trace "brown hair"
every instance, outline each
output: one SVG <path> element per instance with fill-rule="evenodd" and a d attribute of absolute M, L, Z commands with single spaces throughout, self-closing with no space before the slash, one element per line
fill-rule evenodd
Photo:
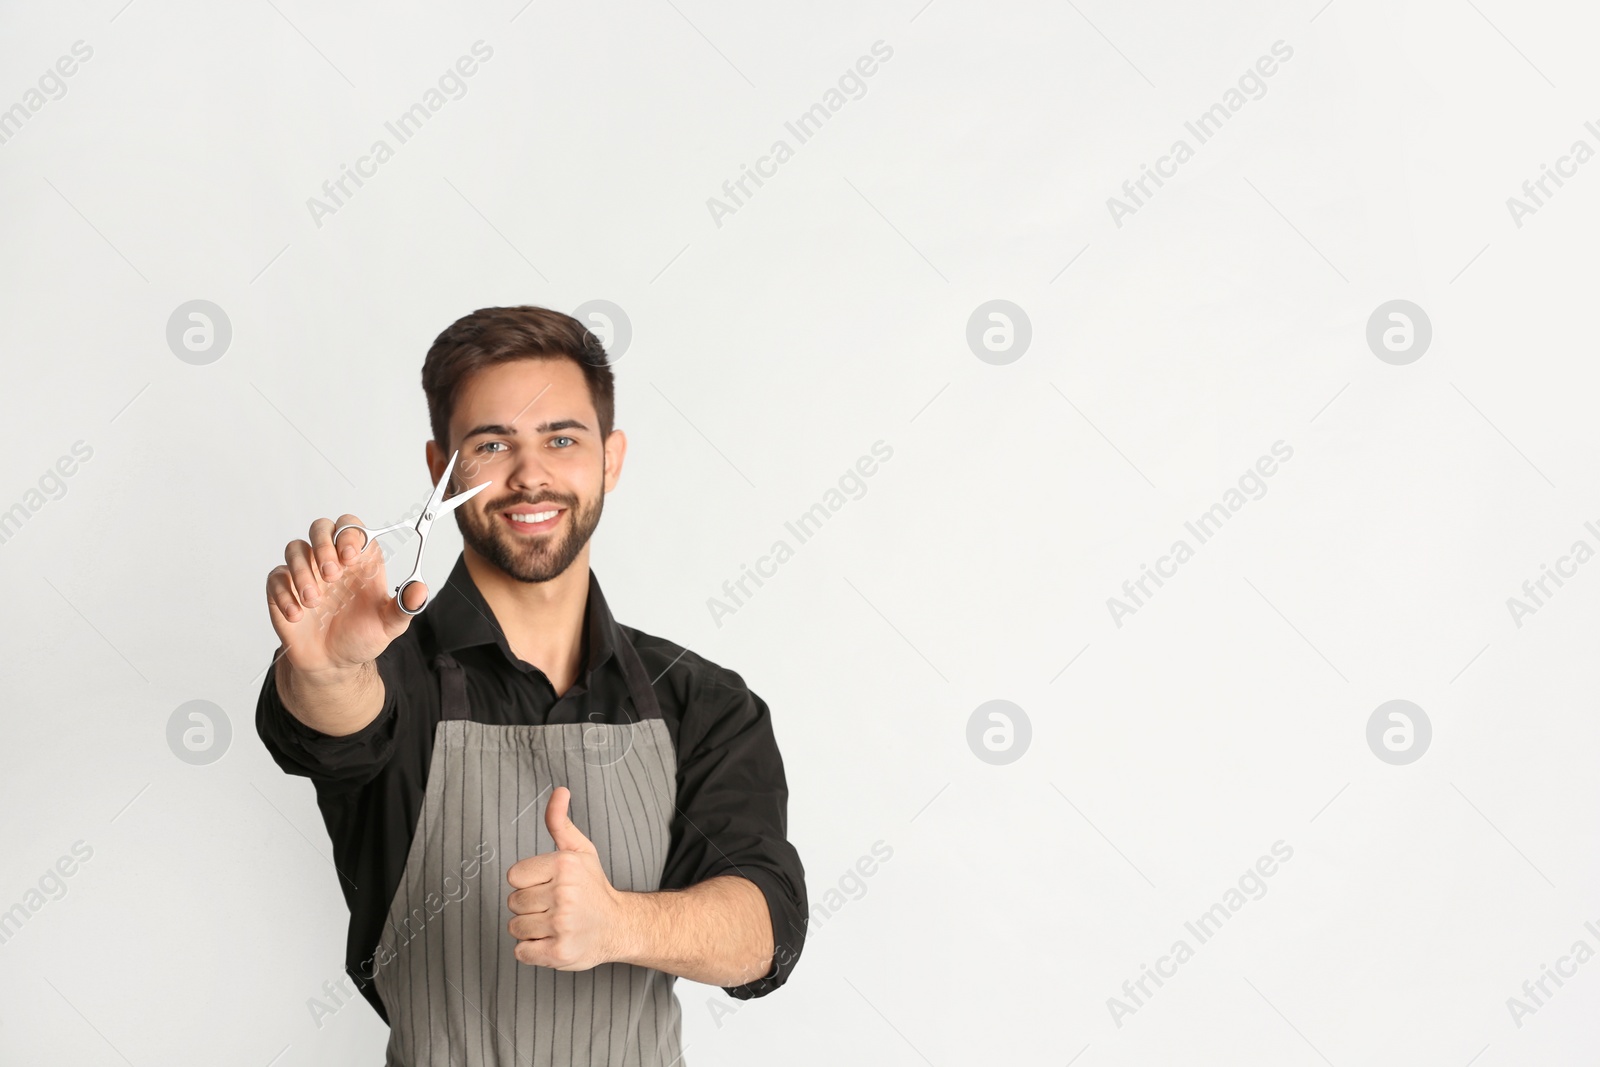
<path fill-rule="evenodd" d="M 516 359 L 537 358 L 570 358 L 581 366 L 599 422 L 601 440 L 608 438 L 614 424 L 614 377 L 601 341 L 581 322 L 571 316 L 545 308 L 526 306 L 481 308 L 459 319 L 439 334 L 428 351 L 422 369 L 422 384 L 427 400 L 432 433 L 440 448 L 448 448 L 449 424 L 459 387 L 470 374 L 484 367 Z"/>

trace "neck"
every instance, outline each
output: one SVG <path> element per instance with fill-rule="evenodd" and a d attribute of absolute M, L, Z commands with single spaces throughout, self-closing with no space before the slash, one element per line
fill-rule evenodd
<path fill-rule="evenodd" d="M 583 630 L 589 581 L 589 547 L 587 543 L 571 565 L 555 578 L 544 582 L 525 582 L 515 579 L 465 545 L 463 552 L 467 569 L 502 629 L 513 654 L 546 674 L 559 698 L 576 682 L 582 668 Z"/>

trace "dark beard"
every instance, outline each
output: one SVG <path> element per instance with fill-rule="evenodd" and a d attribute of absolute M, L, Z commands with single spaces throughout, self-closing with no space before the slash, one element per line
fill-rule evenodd
<path fill-rule="evenodd" d="M 486 530 L 477 528 L 476 516 L 468 516 L 466 507 L 455 511 L 457 524 L 465 543 L 486 560 L 519 581 L 533 583 L 550 581 L 565 572 L 585 546 L 600 520 L 605 493 L 602 489 L 588 509 L 579 510 L 568 499 L 553 499 L 529 507 L 533 511 L 553 503 L 566 507 L 568 523 L 559 541 L 552 543 L 548 536 L 536 542 L 518 543 L 517 536 L 497 523 L 502 506 L 485 513 L 489 526 Z"/>

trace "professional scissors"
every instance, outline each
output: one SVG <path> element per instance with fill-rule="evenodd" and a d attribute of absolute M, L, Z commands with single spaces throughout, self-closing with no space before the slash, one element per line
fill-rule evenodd
<path fill-rule="evenodd" d="M 395 588 L 395 596 L 398 606 L 403 613 L 414 616 L 420 613 L 427 604 L 427 599 L 414 610 L 406 607 L 403 598 L 405 588 L 422 580 L 422 564 L 428 535 L 435 520 L 449 513 L 490 485 L 492 481 L 487 481 L 454 495 L 446 502 L 444 495 L 459 454 L 459 449 L 452 456 L 415 523 L 404 521 L 378 529 L 369 529 L 358 524 L 348 524 L 337 527 L 333 536 L 334 544 L 342 532 L 352 529 L 361 530 L 365 539 L 359 551 L 363 552 L 378 535 L 403 529 L 412 528 L 420 536 L 415 566 L 411 574 Z"/>

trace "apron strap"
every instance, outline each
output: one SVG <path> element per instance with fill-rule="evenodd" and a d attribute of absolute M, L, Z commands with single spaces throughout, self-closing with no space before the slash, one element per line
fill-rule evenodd
<path fill-rule="evenodd" d="M 616 632 L 617 639 L 615 653 L 624 671 L 632 700 L 639 719 L 659 719 L 663 717 L 650 680 L 632 644 L 618 626 Z"/>
<path fill-rule="evenodd" d="M 460 664 L 448 652 L 440 652 L 434 659 L 434 665 L 440 673 L 442 718 L 447 720 L 454 719 L 464 720 L 470 718 L 466 692 L 464 672 Z"/>

